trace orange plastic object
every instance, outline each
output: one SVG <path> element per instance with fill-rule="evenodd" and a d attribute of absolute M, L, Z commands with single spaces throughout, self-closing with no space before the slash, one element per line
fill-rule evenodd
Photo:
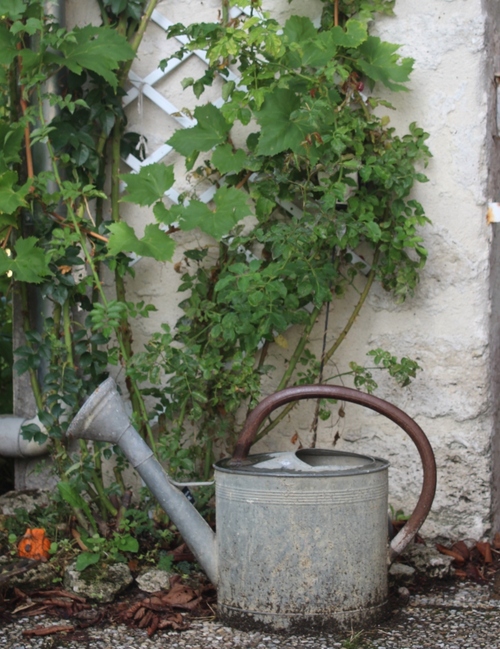
<path fill-rule="evenodd" d="M 49 557 L 49 552 L 51 543 L 43 528 L 28 528 L 18 545 L 18 556 L 40 561 L 46 561 Z"/>

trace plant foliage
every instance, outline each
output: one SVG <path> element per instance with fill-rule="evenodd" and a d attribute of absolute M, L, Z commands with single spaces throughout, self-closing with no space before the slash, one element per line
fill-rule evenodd
<path fill-rule="evenodd" d="M 394 2 L 383 0 L 343 0 L 325 3 L 319 29 L 306 17 L 292 15 L 283 26 L 261 10 L 258 0 L 238 3 L 250 11 L 232 20 L 225 0 L 219 22 L 171 26 L 167 33 L 185 43 L 174 56 L 181 58 L 190 50 L 205 49 L 209 65 L 201 77 L 183 80 L 201 102 L 194 110 L 195 126 L 177 131 L 167 142 L 181 155 L 195 178 L 214 184 L 213 200 L 205 204 L 194 191 L 174 206 L 165 197 L 175 182 L 173 167 L 158 163 L 143 166 L 139 173 L 120 175 L 120 155 L 140 139 L 128 130 L 121 102 L 128 71 L 156 1 L 101 0 L 102 25 L 66 30 L 44 13 L 42 0 L 0 2 L 0 79 L 9 90 L 0 100 L 0 274 L 10 274 L 28 311 L 28 285 L 36 285 L 49 307 L 41 330 L 33 331 L 25 321 L 26 344 L 16 350 L 16 371 L 29 372 L 40 418 L 54 442 L 54 465 L 61 479 L 58 495 L 70 506 L 88 541 L 88 552 L 79 559 L 82 568 L 107 554 L 101 522 L 117 517 L 126 488 L 121 471 L 125 461 L 118 451 L 97 443 L 92 450 L 82 443 L 78 457 L 68 455 L 65 439 L 67 423 L 84 398 L 118 364 L 124 371 L 135 424 L 174 475 L 209 475 L 215 454 L 230 449 L 242 411 L 259 401 L 264 376 L 275 388 L 350 375 L 355 385 L 371 391 L 377 387 L 371 372 L 382 366 L 403 386 L 415 376 L 418 364 L 375 349 L 372 368 L 352 363 L 345 371 L 333 370 L 332 358 L 347 335 L 375 280 L 401 301 L 413 292 L 427 255 L 418 229 L 427 222 L 422 206 L 410 194 L 415 183 L 427 180 L 420 170 L 429 155 L 424 131 L 412 123 L 407 134 L 398 134 L 381 110 L 391 104 L 364 89 L 384 86 L 388 93 L 406 90 L 413 60 L 399 57 L 398 47 L 368 33 L 377 12 L 390 13 Z M 183 314 L 174 329 L 164 324 L 143 349 L 132 351 L 131 321 L 149 316 L 154 306 L 127 300 L 124 277 L 132 272 L 130 253 L 165 262 L 173 258 L 175 230 L 200 230 L 206 242 L 183 253 L 180 304 Z M 353 291 L 359 292 L 358 302 L 334 343 L 318 357 L 307 346 L 312 328 L 328 304 Z M 151 209 L 151 221 L 141 236 L 119 215 L 122 201 Z M 271 345 L 287 351 L 286 369 L 281 375 L 266 361 Z M 221 78 L 224 103 L 219 107 L 203 101 L 203 92 Z M 104 488 L 101 462 L 115 455 L 117 483 Z M 51 162 L 47 169 L 32 169 L 34 148 L 43 148 Z M 135 546 L 126 534 L 112 546 L 133 553 Z M 298 344 L 288 350 L 287 329 L 298 327 Z M 114 295 L 104 288 L 104 269 L 114 277 Z M 48 79 L 64 84 L 62 94 L 49 91 Z M 103 208 L 109 178 L 111 217 Z M 362 245 L 367 264 L 358 262 L 354 251 Z M 46 119 L 46 104 L 56 107 L 57 116 Z M 259 434 L 266 434 L 280 421 L 281 414 Z M 319 417 L 330 416 L 322 405 Z"/>

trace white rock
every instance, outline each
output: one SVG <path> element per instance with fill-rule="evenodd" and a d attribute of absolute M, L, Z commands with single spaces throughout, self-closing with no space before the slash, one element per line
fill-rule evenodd
<path fill-rule="evenodd" d="M 170 573 L 159 569 L 152 569 L 144 572 L 136 578 L 136 582 L 139 588 L 143 591 L 150 593 L 156 592 L 162 590 L 168 590 L 170 587 Z"/>

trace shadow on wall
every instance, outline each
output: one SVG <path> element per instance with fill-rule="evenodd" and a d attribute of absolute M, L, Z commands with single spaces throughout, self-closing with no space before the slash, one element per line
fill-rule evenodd
<path fill-rule="evenodd" d="M 14 489 L 15 484 L 14 481 L 14 462 L 12 458 L 8 458 L 0 457 L 0 496 Z"/>

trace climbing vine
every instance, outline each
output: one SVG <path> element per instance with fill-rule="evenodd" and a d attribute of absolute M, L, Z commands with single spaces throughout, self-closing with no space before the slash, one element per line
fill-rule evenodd
<path fill-rule="evenodd" d="M 204 204 L 193 189 L 172 206 L 164 195 L 175 184 L 174 167 L 158 163 L 142 167 L 138 174 L 120 174 L 120 159 L 138 145 L 140 135 L 129 132 L 121 101 L 129 70 L 157 1 L 99 0 L 103 25 L 65 29 L 44 13 L 41 1 L 0 0 L 0 80 L 11 92 L 2 96 L 0 131 L 0 273 L 11 275 L 28 311 L 27 287 L 37 285 L 46 305 L 42 330 L 31 330 L 26 319 L 26 344 L 17 350 L 16 372 L 29 372 L 40 419 L 54 442 L 54 464 L 62 480 L 61 497 L 71 504 L 81 525 L 93 533 L 100 521 L 117 515 L 125 486 L 118 454 L 115 484 L 104 488 L 102 462 L 116 451 L 98 444 L 92 451 L 83 443 L 77 460 L 69 456 L 64 435 L 72 414 L 115 364 L 123 367 L 135 425 L 175 475 L 209 475 L 215 455 L 230 449 L 239 420 L 260 398 L 264 376 L 275 387 L 352 377 L 356 387 L 375 390 L 374 368 L 383 367 L 403 386 L 415 376 L 418 364 L 380 349 L 370 352 L 370 367 L 353 364 L 337 371 L 331 359 L 345 340 L 375 280 L 401 301 L 413 292 L 427 254 L 417 229 L 427 222 L 422 206 L 410 196 L 414 183 L 427 180 L 420 170 L 428 158 L 427 134 L 413 123 L 406 134 L 398 135 L 381 109 L 392 109 L 389 102 L 373 93 L 380 85 L 393 92 L 405 91 L 413 60 L 398 56 L 398 47 L 368 33 L 377 12 L 390 13 L 394 2 L 383 0 L 325 1 L 319 28 L 306 17 L 292 16 L 281 26 L 254 0 L 237 3 L 245 12 L 231 19 L 232 0 L 223 2 L 219 22 L 170 26 L 167 37 L 184 36 L 186 44 L 174 56 L 182 58 L 187 51 L 205 49 L 209 65 L 200 77 L 183 79 L 183 87 L 197 96 L 194 127 L 177 130 L 168 142 L 184 159 L 192 178 L 214 185 L 213 201 Z M 130 252 L 167 263 L 176 248 L 172 232 L 198 229 L 206 234 L 206 243 L 186 251 L 177 269 L 183 274 L 179 294 L 183 315 L 174 328 L 164 325 L 142 349 L 133 349 L 132 321 L 147 317 L 155 306 L 127 299 L 125 278 L 131 273 Z M 320 315 L 351 291 L 358 291 L 358 301 L 336 340 L 316 356 L 309 347 L 309 336 Z M 121 201 L 151 208 L 151 221 L 141 238 L 121 216 Z M 215 82 L 222 83 L 222 107 L 203 101 L 203 93 Z M 269 363 L 269 348 L 282 348 L 287 360 L 281 373 Z M 48 167 L 36 170 L 32 161 L 37 146 L 47 152 Z M 291 326 L 299 329 L 298 343 L 290 349 L 286 333 Z M 288 413 L 289 407 L 259 433 L 262 438 Z M 103 273 L 113 274 L 114 293 L 105 288 Z M 24 433 L 42 441 L 46 433 L 32 428 Z M 55 94 L 46 88 L 51 78 L 64 90 Z M 316 417 L 328 418 L 329 410 L 320 404 Z M 47 103 L 57 108 L 57 115 L 47 119 Z M 85 491 L 93 509 L 77 496 Z M 365 262 L 355 254 L 362 244 Z"/>

